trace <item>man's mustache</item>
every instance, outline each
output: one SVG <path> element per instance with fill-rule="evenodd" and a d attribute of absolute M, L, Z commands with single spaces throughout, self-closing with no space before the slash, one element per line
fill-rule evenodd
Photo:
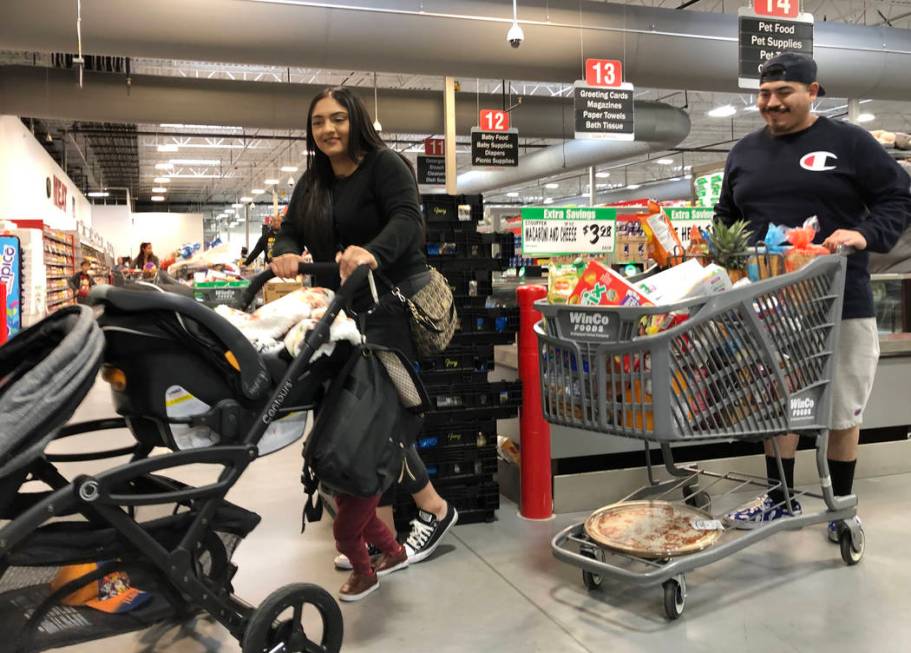
<path fill-rule="evenodd" d="M 768 108 L 760 110 L 763 113 L 785 113 L 789 111 L 789 109 L 783 108 Z"/>

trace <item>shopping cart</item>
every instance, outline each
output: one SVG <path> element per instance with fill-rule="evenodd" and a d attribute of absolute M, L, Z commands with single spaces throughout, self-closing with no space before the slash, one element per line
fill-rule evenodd
<path fill-rule="evenodd" d="M 556 558 L 582 569 L 584 586 L 595 590 L 607 576 L 640 585 L 663 584 L 665 614 L 674 620 L 684 612 L 686 597 L 685 573 L 734 553 L 773 534 L 831 520 L 837 522 L 842 556 L 847 565 L 859 563 L 864 551 L 864 533 L 856 521 L 856 496 L 834 496 L 826 457 L 831 406 L 831 382 L 841 316 L 845 271 L 844 256 L 825 256 L 799 271 L 719 294 L 659 307 L 596 307 L 536 304 L 545 318 L 535 326 L 539 341 L 543 413 L 549 423 L 644 440 L 648 483 L 622 501 L 653 501 L 695 510 L 705 518 L 692 527 L 719 530 L 718 540 L 703 550 L 685 555 L 644 555 L 600 546 L 583 523 L 574 524 L 553 537 L 552 546 Z M 791 491 L 779 481 L 734 471 L 722 473 L 675 463 L 671 443 L 772 439 L 781 478 L 785 478 L 773 436 L 786 433 L 815 436 L 820 492 Z M 779 487 L 789 511 L 795 498 L 823 500 L 824 509 L 775 520 L 757 520 L 752 530 L 736 530 L 724 517 L 738 506 Z M 641 335 L 644 324 L 674 313 L 689 313 L 687 320 L 657 335 Z M 669 480 L 656 480 L 651 461 L 651 443 L 658 443 Z"/>

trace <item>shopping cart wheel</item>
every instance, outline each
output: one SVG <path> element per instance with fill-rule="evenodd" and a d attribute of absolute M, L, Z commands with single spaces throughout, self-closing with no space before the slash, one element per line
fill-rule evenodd
<path fill-rule="evenodd" d="M 243 653 L 263 653 L 277 651 L 285 653 L 310 653 L 317 651 L 324 653 L 339 653 L 343 637 L 343 622 L 341 612 L 334 598 L 324 589 L 316 585 L 305 583 L 286 585 L 273 592 L 253 611 L 246 629 L 242 646 Z M 309 629 L 309 633 L 305 631 L 305 626 Z M 312 607 L 305 611 L 306 606 Z"/>
<path fill-rule="evenodd" d="M 852 534 L 851 529 L 847 526 L 840 524 L 839 542 L 841 553 L 843 560 L 849 567 L 858 564 L 863 557 L 865 549 L 865 536 L 862 527 L 857 528 L 858 537 L 856 539 Z"/>
<path fill-rule="evenodd" d="M 686 585 L 685 576 L 680 575 L 674 578 L 669 579 L 663 583 L 664 595 L 664 605 L 666 616 L 671 620 L 675 620 L 681 616 L 685 608 L 686 600 Z"/>
<path fill-rule="evenodd" d="M 600 589 L 604 578 L 599 574 L 595 574 L 583 569 L 582 574 L 583 583 L 587 590 L 592 591 Z M 580 554 L 594 560 L 600 560 L 600 557 L 594 548 L 588 547 L 584 547 L 580 549 Z"/>

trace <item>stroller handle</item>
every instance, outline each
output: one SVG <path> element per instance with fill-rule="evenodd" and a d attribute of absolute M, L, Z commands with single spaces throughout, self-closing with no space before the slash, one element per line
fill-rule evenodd
<path fill-rule="evenodd" d="M 232 306 L 243 311 L 248 308 L 257 294 L 269 280 L 276 276 L 271 269 L 267 269 L 252 279 L 249 285 Z M 339 294 L 343 295 L 346 300 L 350 300 L 354 292 L 367 278 L 370 271 L 369 266 L 361 265 L 352 273 L 339 290 Z M 298 274 L 327 274 L 338 273 L 339 269 L 338 263 L 332 262 L 323 262 L 321 263 L 300 263 L 298 267 Z"/>

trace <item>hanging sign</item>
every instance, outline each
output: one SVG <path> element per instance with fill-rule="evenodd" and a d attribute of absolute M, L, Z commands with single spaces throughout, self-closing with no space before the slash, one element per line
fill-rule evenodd
<path fill-rule="evenodd" d="M 425 155 L 432 156 L 445 156 L 445 140 L 440 138 L 431 138 L 433 137 L 424 139 L 424 147 Z"/>
<path fill-rule="evenodd" d="M 417 169 L 418 183 L 421 185 L 434 186 L 445 185 L 446 181 L 445 176 L 445 157 L 441 156 L 435 156 L 417 155 Z"/>
<path fill-rule="evenodd" d="M 585 83 L 590 86 L 605 87 L 620 87 L 622 84 L 622 62 L 618 60 L 600 59 L 587 59 L 585 63 Z"/>
<path fill-rule="evenodd" d="M 482 109 L 479 113 L 479 128 L 484 131 L 507 132 L 510 127 L 510 114 L 506 111 L 502 110 Z"/>
<path fill-rule="evenodd" d="M 522 248 L 524 256 L 550 256 L 586 253 L 591 254 L 608 254 L 614 251 L 617 210 L 612 209 L 598 208 L 555 208 L 527 207 L 521 209 L 522 229 Z"/>
<path fill-rule="evenodd" d="M 519 153 L 519 144 L 518 129 L 510 128 L 505 131 L 486 131 L 476 128 L 471 128 L 471 167 L 514 167 L 518 165 Z"/>
<path fill-rule="evenodd" d="M 753 11 L 758 15 L 770 17 L 794 19 L 799 15 L 799 0 L 753 0 Z"/>
<path fill-rule="evenodd" d="M 634 112 L 633 85 L 622 81 L 622 64 L 619 60 L 599 59 L 587 59 L 585 65 L 585 80 L 579 80 L 574 83 L 574 119 L 576 139 L 623 140 L 630 141 L 634 140 Z"/>
<path fill-rule="evenodd" d="M 799 13 L 792 19 L 785 19 L 761 14 L 749 8 L 741 8 L 738 13 L 739 19 L 739 66 L 738 83 L 740 88 L 759 89 L 760 66 L 783 52 L 793 52 L 813 56 L 813 15 L 806 13 Z M 756 0 L 757 3 L 764 3 L 770 0 Z M 776 7 L 779 0 L 771 0 Z"/>

